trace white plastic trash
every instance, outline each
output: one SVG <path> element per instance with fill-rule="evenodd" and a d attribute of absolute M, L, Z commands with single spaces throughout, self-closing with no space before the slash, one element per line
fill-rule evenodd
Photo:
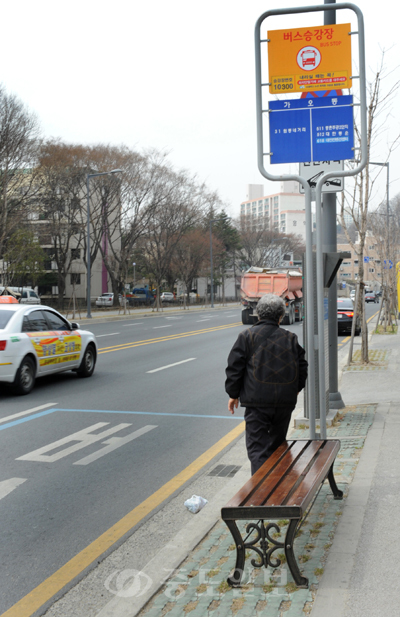
<path fill-rule="evenodd" d="M 185 501 L 184 504 L 190 512 L 195 513 L 199 512 L 208 502 L 209 501 L 205 499 L 200 496 L 194 495 L 193 496 Z"/>

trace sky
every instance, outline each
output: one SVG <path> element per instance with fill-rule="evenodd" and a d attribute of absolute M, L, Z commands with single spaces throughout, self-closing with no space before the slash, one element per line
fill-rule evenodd
<path fill-rule="evenodd" d="M 166 152 L 175 169 L 185 169 L 220 195 L 230 216 L 238 216 L 240 202 L 246 200 L 247 184 L 264 184 L 264 194 L 279 192 L 275 185 L 264 179 L 257 168 L 254 49 L 254 25 L 259 16 L 267 10 L 275 8 L 305 6 L 304 0 L 277 0 L 273 3 L 259 0 L 204 0 L 197 2 L 186 0 L 95 0 L 70 0 L 67 4 L 50 0 L 21 0 L 2 4 L 1 65 L 0 80 L 8 92 L 15 94 L 38 116 L 45 137 L 59 138 L 68 143 L 125 145 L 138 150 L 153 148 Z M 372 79 L 380 63 L 382 48 L 386 49 L 385 68 L 387 75 L 381 86 L 384 93 L 400 78 L 398 20 L 389 13 L 395 10 L 394 0 L 361 0 L 357 3 L 365 17 L 367 78 Z M 386 133 L 382 132 L 373 145 L 371 161 L 386 161 L 389 141 L 400 131 L 400 93 L 396 93 L 390 116 L 385 122 Z M 322 13 L 310 13 L 306 15 L 274 17 L 268 19 L 268 28 L 275 29 L 323 25 Z M 390 156 L 390 197 L 400 193 L 400 148 Z M 383 169 L 371 202 L 376 205 L 385 199 L 386 175 Z M 337 22 L 355 21 L 352 11 L 340 11 Z M 284 173 L 298 173 L 296 164 L 291 164 Z M 353 67 L 357 60 L 353 42 Z M 309 0 L 308 6 L 322 3 Z"/>

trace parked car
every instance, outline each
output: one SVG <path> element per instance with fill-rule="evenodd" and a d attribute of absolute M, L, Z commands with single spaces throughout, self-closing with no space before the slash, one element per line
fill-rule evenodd
<path fill-rule="evenodd" d="M 160 296 L 160 300 L 163 302 L 174 302 L 175 298 L 173 293 L 171 292 L 162 292 Z"/>
<path fill-rule="evenodd" d="M 96 299 L 96 306 L 101 307 L 107 307 L 113 306 L 114 297 L 114 293 L 103 293 L 101 296 Z"/>
<path fill-rule="evenodd" d="M 351 332 L 354 315 L 354 305 L 352 300 L 347 298 L 338 298 L 337 303 L 337 308 L 338 330 L 339 334 L 345 332 Z M 357 313 L 356 318 L 355 336 L 358 336 L 361 331 L 361 322 L 360 317 Z"/>
<path fill-rule="evenodd" d="M 68 321 L 53 308 L 42 305 L 38 306 L 20 305 L 16 299 L 9 296 L 0 296 L 0 382 L 7 382 L 12 385 L 16 393 L 23 395 L 28 394 L 33 388 L 37 377 L 70 370 L 77 372 L 80 377 L 90 377 L 94 371 L 97 355 L 97 346 L 95 336 L 89 331 L 81 330 L 78 323 Z"/>
<path fill-rule="evenodd" d="M 379 303 L 379 299 L 375 293 L 374 292 L 370 292 L 365 294 L 365 302 L 367 303 L 371 303 L 371 302 L 375 303 Z"/>

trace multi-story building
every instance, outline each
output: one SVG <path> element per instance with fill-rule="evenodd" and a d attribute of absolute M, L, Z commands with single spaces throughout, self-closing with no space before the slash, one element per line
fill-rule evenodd
<path fill-rule="evenodd" d="M 380 257 L 378 253 L 378 249 L 376 240 L 370 232 L 367 233 L 364 249 L 363 265 L 364 273 L 364 282 L 372 289 L 376 291 L 380 289 L 382 281 L 382 266 Z M 348 244 L 338 244 L 338 251 L 345 251 L 351 253 L 351 257 L 343 261 L 338 272 L 338 282 L 356 282 L 358 278 L 359 264 L 359 257 L 356 251 Z M 359 243 L 356 240 L 356 245 Z"/>
<path fill-rule="evenodd" d="M 263 195 L 263 185 L 248 185 L 247 194 L 247 200 L 241 203 L 240 208 L 240 216 L 245 227 L 256 230 L 265 227 L 273 231 L 285 233 L 293 233 L 301 236 L 305 239 L 305 197 L 299 193 L 299 186 L 297 182 L 293 181 L 284 181 L 280 183 L 279 191 L 268 195 Z"/>

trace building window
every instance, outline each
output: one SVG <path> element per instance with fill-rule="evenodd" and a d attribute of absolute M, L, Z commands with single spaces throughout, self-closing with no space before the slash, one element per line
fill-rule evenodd
<path fill-rule="evenodd" d="M 70 278 L 71 285 L 80 285 L 81 283 L 81 277 L 80 273 L 71 273 Z"/>
<path fill-rule="evenodd" d="M 369 268 L 368 272 L 369 271 L 371 273 L 375 272 L 375 269 L 373 268 Z"/>
<path fill-rule="evenodd" d="M 81 259 L 80 258 L 80 249 L 78 248 L 74 248 L 72 249 L 71 250 L 71 260 Z"/>
<path fill-rule="evenodd" d="M 292 222 L 293 226 L 297 226 L 297 221 L 295 220 L 293 220 L 293 224 Z"/>

